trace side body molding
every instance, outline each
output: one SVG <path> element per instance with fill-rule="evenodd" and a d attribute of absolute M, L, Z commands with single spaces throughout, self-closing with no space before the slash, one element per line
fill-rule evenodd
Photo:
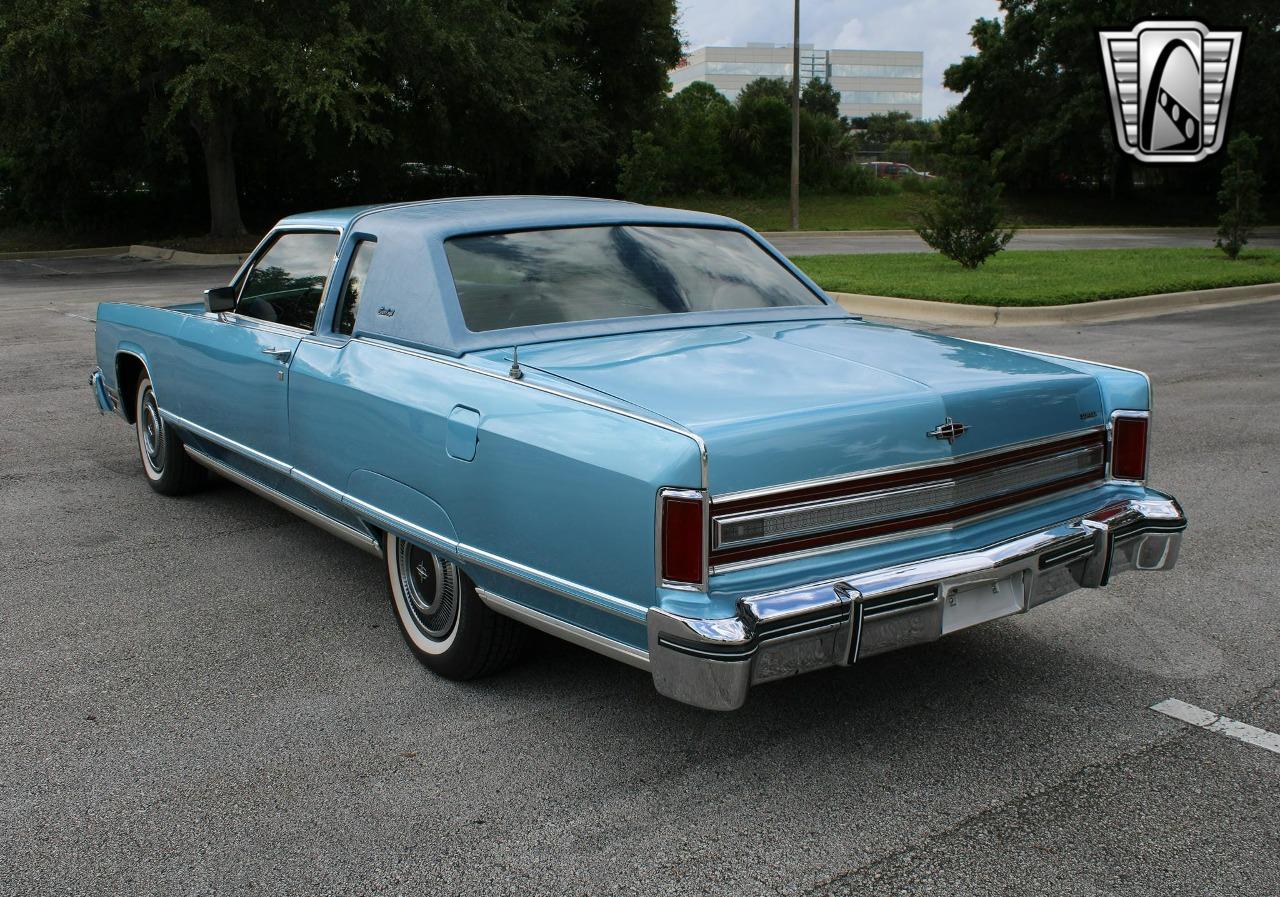
<path fill-rule="evenodd" d="M 419 491 L 398 481 L 367 469 L 360 469 L 353 472 L 349 480 L 343 502 L 359 516 L 453 556 L 457 556 L 458 538 L 452 522 L 443 507 L 433 499 Z"/>

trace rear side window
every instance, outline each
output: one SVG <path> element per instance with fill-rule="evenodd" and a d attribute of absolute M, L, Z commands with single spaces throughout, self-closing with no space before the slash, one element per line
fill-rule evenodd
<path fill-rule="evenodd" d="M 629 225 L 577 227 L 459 237 L 446 240 L 445 250 L 466 325 L 473 332 L 524 326 L 648 315 L 664 315 L 720 310 L 823 305 L 821 300 L 777 260 L 742 232 L 704 228 Z"/>
<path fill-rule="evenodd" d="M 335 320 L 335 332 L 349 335 L 353 333 L 357 312 L 370 266 L 376 249 L 376 243 L 363 239 L 357 243 L 350 262 L 347 275 L 340 298 Z"/>
<path fill-rule="evenodd" d="M 287 233 L 279 236 L 255 263 L 246 278 L 236 305 L 236 314 L 312 331 L 339 237 L 329 233 Z"/>

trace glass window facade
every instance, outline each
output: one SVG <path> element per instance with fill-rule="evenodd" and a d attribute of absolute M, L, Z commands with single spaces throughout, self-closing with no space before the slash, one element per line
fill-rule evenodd
<path fill-rule="evenodd" d="M 922 92 L 910 91 L 882 91 L 844 90 L 841 94 L 841 103 L 851 104 L 919 104 L 922 100 Z"/>
<path fill-rule="evenodd" d="M 803 85 L 815 80 L 832 85 L 841 93 L 840 114 L 848 116 L 895 109 L 920 117 L 923 113 L 921 84 L 923 73 L 923 53 L 910 51 L 826 50 L 802 45 L 799 50 L 798 77 Z M 707 47 L 694 51 L 669 73 L 674 94 L 695 81 L 706 81 L 730 101 L 735 101 L 742 87 L 756 78 L 777 78 L 789 83 L 792 77 L 792 49 L 785 45 L 762 44 L 739 47 Z"/>
<path fill-rule="evenodd" d="M 710 75 L 748 75 L 756 77 L 790 77 L 792 72 L 792 65 L 780 63 L 755 62 L 708 61 L 705 67 L 706 73 Z"/>
<path fill-rule="evenodd" d="M 831 77 L 902 78 L 922 78 L 922 67 L 916 66 L 874 65 L 862 64 L 831 64 Z"/>

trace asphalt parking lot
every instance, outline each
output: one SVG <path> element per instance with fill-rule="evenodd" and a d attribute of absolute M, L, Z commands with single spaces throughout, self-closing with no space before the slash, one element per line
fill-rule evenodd
<path fill-rule="evenodd" d="M 1076 593 L 1030 613 L 858 665 L 757 688 L 742 711 L 721 716 L 659 698 L 645 674 L 565 644 L 541 639 L 526 662 L 498 678 L 461 685 L 433 677 L 412 658 L 396 630 L 378 562 L 230 484 L 192 498 L 164 499 L 145 485 L 131 433 L 118 418 L 98 415 L 89 391 L 94 303 L 107 298 L 190 301 L 229 272 L 105 258 L 0 262 L 0 790 L 0 894 L 191 894 L 744 895 L 1280 894 L 1280 754 L 1157 714 L 1149 705 L 1173 697 L 1274 733 L 1280 731 L 1280 413 L 1280 301 L 1088 326 L 949 330 L 960 335 L 1145 368 L 1155 380 L 1153 482 L 1181 498 L 1192 521 L 1177 571 L 1124 578 L 1108 590 Z"/>

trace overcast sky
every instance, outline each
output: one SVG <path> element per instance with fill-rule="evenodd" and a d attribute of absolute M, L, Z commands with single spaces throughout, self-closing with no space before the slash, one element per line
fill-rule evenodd
<path fill-rule="evenodd" d="M 998 0 L 839 0 L 801 0 L 801 43 L 810 43 L 821 49 L 923 50 L 924 54 L 924 117 L 937 117 L 960 98 L 941 86 L 944 68 L 972 52 L 969 30 L 978 17 L 999 17 Z M 791 43 L 792 3 L 778 0 L 679 0 L 681 33 L 690 50 L 709 45 L 738 45 L 752 42 Z"/>

